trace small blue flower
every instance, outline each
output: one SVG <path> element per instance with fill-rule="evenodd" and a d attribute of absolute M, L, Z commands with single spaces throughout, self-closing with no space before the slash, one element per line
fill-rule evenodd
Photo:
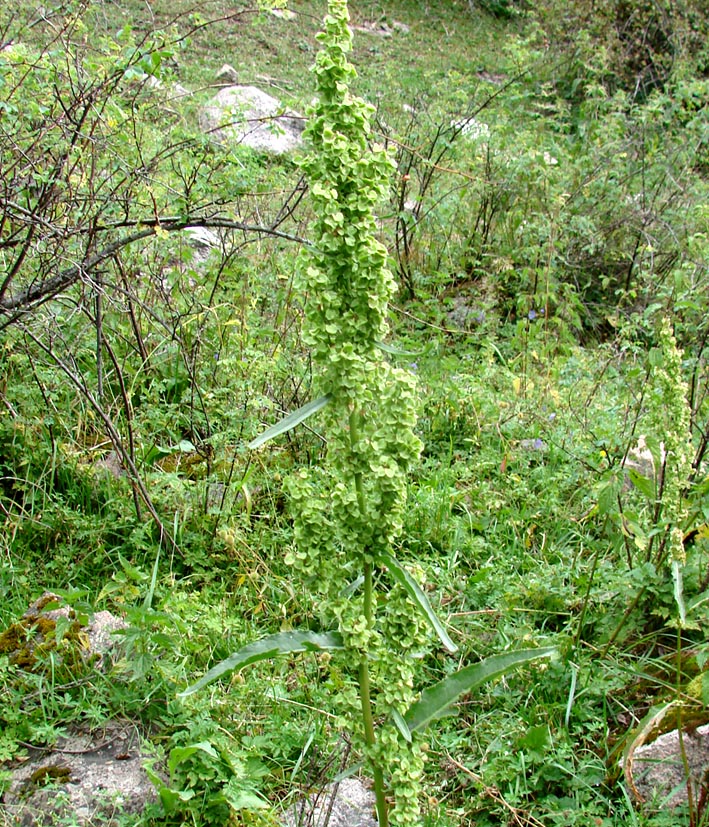
<path fill-rule="evenodd" d="M 544 441 L 540 438 L 536 438 L 534 441 L 533 446 L 534 450 L 542 450 L 546 447 Z"/>
<path fill-rule="evenodd" d="M 530 321 L 534 321 L 536 319 L 537 315 L 537 314 L 536 310 L 532 309 L 528 312 L 527 317 Z"/>

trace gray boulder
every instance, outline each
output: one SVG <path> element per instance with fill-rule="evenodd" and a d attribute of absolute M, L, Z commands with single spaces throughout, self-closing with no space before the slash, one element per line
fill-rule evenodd
<path fill-rule="evenodd" d="M 305 127 L 305 119 L 296 113 L 285 111 L 280 101 L 255 86 L 234 85 L 223 87 L 202 110 L 199 117 L 200 128 L 217 142 L 242 144 L 257 150 L 276 155 L 282 155 L 292 151 L 302 144 L 302 133 Z"/>

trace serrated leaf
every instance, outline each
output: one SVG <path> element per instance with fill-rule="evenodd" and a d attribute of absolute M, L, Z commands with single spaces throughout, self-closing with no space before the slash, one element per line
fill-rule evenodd
<path fill-rule="evenodd" d="M 628 468 L 627 471 L 629 479 L 635 488 L 649 500 L 654 501 L 655 499 L 655 484 L 653 480 L 641 474 L 636 470 L 632 468 Z"/>
<path fill-rule="evenodd" d="M 622 484 L 616 476 L 612 476 L 599 491 L 598 496 L 598 512 L 600 516 L 617 511 L 618 507 L 617 498 Z"/>
<path fill-rule="evenodd" d="M 409 597 L 414 603 L 437 635 L 445 648 L 452 653 L 456 652 L 458 648 L 448 635 L 443 625 L 433 609 L 426 595 L 413 577 L 392 555 L 384 554 L 379 557 L 381 563 L 387 567 L 393 579 L 403 587 Z"/>
<path fill-rule="evenodd" d="M 249 449 L 255 449 L 278 436 L 291 430 L 327 405 L 330 400 L 330 395 L 325 395 L 308 403 L 285 417 L 247 444 Z"/>
<path fill-rule="evenodd" d="M 201 679 L 178 695 L 178 697 L 185 697 L 198 691 L 210 683 L 227 674 L 257 662 L 279 656 L 307 652 L 340 650 L 344 648 L 342 636 L 336 632 L 319 633 L 293 631 L 295 632 L 283 632 L 268 636 L 245 646 L 210 669 Z"/>
<path fill-rule="evenodd" d="M 176 747 L 171 750 L 168 764 L 168 768 L 171 774 L 183 762 L 200 750 L 217 761 L 219 757 L 211 743 L 204 741 L 181 747 Z"/>
<path fill-rule="evenodd" d="M 557 652 L 556 646 L 527 650 L 523 650 L 492 656 L 478 663 L 465 667 L 423 691 L 419 700 L 411 706 L 404 717 L 410 731 L 414 732 L 422 729 L 438 718 L 463 695 L 471 691 L 485 682 L 499 677 L 516 668 L 537 659 L 554 656 Z"/>

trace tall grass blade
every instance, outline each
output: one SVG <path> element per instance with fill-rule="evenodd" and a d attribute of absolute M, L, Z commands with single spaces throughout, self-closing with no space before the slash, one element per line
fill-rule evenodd
<path fill-rule="evenodd" d="M 143 608 L 144 611 L 149 611 L 152 607 L 157 581 L 158 571 L 158 567 L 160 556 L 161 547 L 158 547 L 153 566 L 150 584 L 144 599 Z"/>

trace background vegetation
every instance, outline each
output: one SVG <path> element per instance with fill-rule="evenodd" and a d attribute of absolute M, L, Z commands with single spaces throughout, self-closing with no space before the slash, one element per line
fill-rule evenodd
<path fill-rule="evenodd" d="M 427 825 L 703 824 L 700 805 L 669 814 L 658 801 L 639 811 L 621 782 L 620 759 L 637 725 L 659 705 L 670 700 L 696 723 L 704 721 L 709 585 L 706 364 L 709 239 L 709 23 L 703 3 L 647 4 L 635 0 L 508 2 L 352 2 L 358 92 L 377 106 L 377 138 L 389 145 L 398 165 L 388 201 L 379 207 L 381 238 L 389 248 L 400 289 L 392 311 L 392 360 L 417 372 L 421 390 L 418 432 L 425 451 L 410 480 L 405 525 L 397 556 L 418 571 L 460 652 L 420 660 L 421 687 L 469 661 L 525 645 L 560 645 L 560 660 L 525 670 L 470 697 L 432 731 L 425 776 Z M 260 634 L 310 625 L 312 604 L 284 562 L 294 536 L 281 483 L 287 472 L 319 461 L 324 449 L 316 419 L 282 437 L 274 450 L 249 452 L 245 445 L 267 425 L 311 399 L 311 364 L 299 337 L 303 309 L 291 290 L 300 249 L 313 235 L 306 183 L 296 162 L 214 144 L 198 127 L 198 108 L 213 95 L 216 70 L 228 61 L 244 82 L 268 87 L 289 107 L 303 111 L 313 95 L 312 64 L 324 2 L 297 0 L 292 21 L 239 2 L 84 2 L 21 6 L 0 2 L 0 520 L 0 626 L 7 627 L 47 588 L 64 596 L 81 614 L 105 608 L 127 617 L 126 655 L 109 674 L 24 671 L 0 654 L 0 760 L 18 759 L 29 745 L 51 744 L 72 721 L 97 725 L 118 715 L 138 719 L 157 760 L 172 757 L 168 813 L 149 813 L 142 823 L 269 824 L 305 790 L 334 776 L 349 759 L 327 696 L 350 686 L 351 676 L 315 655 L 259 668 L 195 701 L 175 696 L 214 662 Z M 186 227 L 210 228 L 218 242 L 206 259 L 194 252 Z M 212 751 L 178 749 L 208 742 Z M 632 458 L 642 436 L 643 459 Z"/>

